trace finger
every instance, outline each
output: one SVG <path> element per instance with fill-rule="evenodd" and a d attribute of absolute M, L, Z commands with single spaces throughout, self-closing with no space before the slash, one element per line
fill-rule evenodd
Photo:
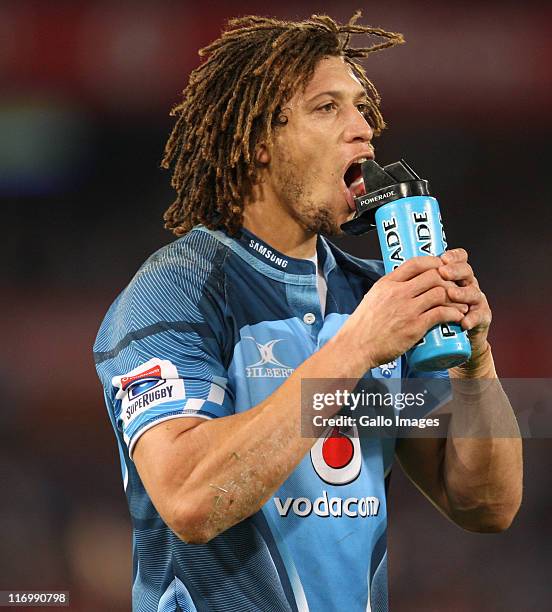
<path fill-rule="evenodd" d="M 443 265 L 440 257 L 428 256 L 420 256 L 409 259 L 393 271 L 386 276 L 391 280 L 396 281 L 407 281 L 417 276 L 430 269 L 436 269 Z"/>
<path fill-rule="evenodd" d="M 454 308 L 464 314 L 468 312 L 469 308 L 468 304 L 457 302 L 453 302 L 448 299 L 447 290 L 443 287 L 434 287 L 421 295 L 413 299 L 418 313 L 423 313 L 437 306 L 445 306 Z"/>
<path fill-rule="evenodd" d="M 452 301 L 464 303 L 470 305 L 476 305 L 484 302 L 484 294 L 475 285 L 471 285 L 464 287 L 460 287 L 456 285 L 446 287 L 448 298 Z"/>
<path fill-rule="evenodd" d="M 444 305 L 446 306 L 450 306 L 457 309 L 458 310 L 464 315 L 468 313 L 471 307 L 467 304 L 462 302 L 451 302 L 447 301 Z"/>
<path fill-rule="evenodd" d="M 475 327 L 477 324 L 473 317 L 469 317 L 469 315 L 465 315 L 460 324 L 461 326 L 464 331 L 468 331 Z"/>
<path fill-rule="evenodd" d="M 471 281 L 475 278 L 472 267 L 466 262 L 461 262 L 457 263 L 452 263 L 439 267 L 439 273 L 443 279 L 453 281 Z"/>
<path fill-rule="evenodd" d="M 441 286 L 444 287 L 448 281 L 444 281 L 436 268 L 432 268 L 418 275 L 406 282 L 411 296 L 414 297 L 419 295 L 435 287 Z"/>
<path fill-rule="evenodd" d="M 466 250 L 462 248 L 456 248 L 458 249 L 453 249 L 445 251 L 440 257 L 443 263 L 447 264 L 457 262 L 468 261 L 468 254 Z"/>
<path fill-rule="evenodd" d="M 423 313 L 420 318 L 427 330 L 438 324 L 449 323 L 459 323 L 463 320 L 464 316 L 460 311 L 455 308 L 447 306 L 437 306 Z"/>
<path fill-rule="evenodd" d="M 411 297 L 415 297 L 435 287 L 457 287 L 456 283 L 452 281 L 445 281 L 441 276 L 437 269 L 432 269 L 428 270 L 406 282 Z"/>
<path fill-rule="evenodd" d="M 472 308 L 461 321 L 461 325 L 463 329 L 468 331 L 476 327 L 481 326 L 489 327 L 491 320 L 491 318 L 488 313 L 478 309 L 474 310 Z"/>

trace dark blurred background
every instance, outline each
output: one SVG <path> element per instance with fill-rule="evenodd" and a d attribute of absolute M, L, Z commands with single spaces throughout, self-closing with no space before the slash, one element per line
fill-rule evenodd
<path fill-rule="evenodd" d="M 3 228 L 3 349 L 0 356 L 2 410 L 0 414 L 0 589 L 70 589 L 73 610 L 119 612 L 130 608 L 131 557 L 130 530 L 115 444 L 91 358 L 91 346 L 105 310 L 147 256 L 172 238 L 162 227 L 161 215 L 173 199 L 167 172 L 158 169 L 163 146 L 173 121 L 167 115 L 198 59 L 196 50 L 218 36 L 227 18 L 252 13 L 295 19 L 322 12 L 344 21 L 359 7 L 364 9 L 363 23 L 403 32 L 408 44 L 370 57 L 365 66 L 380 91 L 389 128 L 376 144 L 378 159 L 385 164 L 404 156 L 430 181 L 440 202 L 450 246 L 464 246 L 495 312 L 491 340 L 500 374 L 511 377 L 550 377 L 552 372 L 551 277 L 552 6 L 547 3 L 440 1 L 350 2 L 307 2 L 240 0 L 217 2 L 2 0 L 0 6 L 0 191 Z M 525 441 L 525 500 L 514 525 L 505 534 L 481 536 L 462 532 L 442 518 L 395 469 L 391 495 L 390 534 L 390 588 L 392 609 L 437 611 L 548 610 L 552 561 L 550 438 Z M 379 257 L 375 235 L 342 242 L 355 255 Z"/>

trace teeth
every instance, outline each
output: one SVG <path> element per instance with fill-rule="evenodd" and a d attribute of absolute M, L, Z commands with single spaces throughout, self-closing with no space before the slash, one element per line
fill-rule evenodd
<path fill-rule="evenodd" d="M 360 158 L 354 163 L 359 163 L 359 164 L 367 161 L 367 158 L 363 157 L 364 158 Z"/>
<path fill-rule="evenodd" d="M 353 197 L 358 197 L 364 195 L 366 191 L 363 179 L 364 178 L 360 177 L 350 184 L 348 190 L 352 193 Z"/>

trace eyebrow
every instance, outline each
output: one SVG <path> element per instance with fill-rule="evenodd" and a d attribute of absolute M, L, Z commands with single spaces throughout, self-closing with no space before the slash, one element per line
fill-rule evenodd
<path fill-rule="evenodd" d="M 318 98 L 324 96 L 328 96 L 336 98 L 341 99 L 348 97 L 343 91 L 339 90 L 329 90 L 316 94 L 307 100 L 307 103 L 310 103 L 314 101 Z M 368 99 L 367 93 L 363 90 L 358 90 L 354 98 L 356 100 L 364 99 Z"/>

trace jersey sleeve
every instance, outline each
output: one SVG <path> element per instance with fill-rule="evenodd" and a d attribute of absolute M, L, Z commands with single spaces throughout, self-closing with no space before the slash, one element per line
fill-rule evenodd
<path fill-rule="evenodd" d="M 145 431 L 164 420 L 185 417 L 199 417 L 209 419 L 234 414 L 234 407 L 225 366 L 224 296 L 216 265 L 208 259 L 193 257 L 173 247 L 151 257 L 111 307 L 101 327 L 94 348 L 96 366 L 115 425 L 122 433 L 130 455 L 138 439 Z"/>

